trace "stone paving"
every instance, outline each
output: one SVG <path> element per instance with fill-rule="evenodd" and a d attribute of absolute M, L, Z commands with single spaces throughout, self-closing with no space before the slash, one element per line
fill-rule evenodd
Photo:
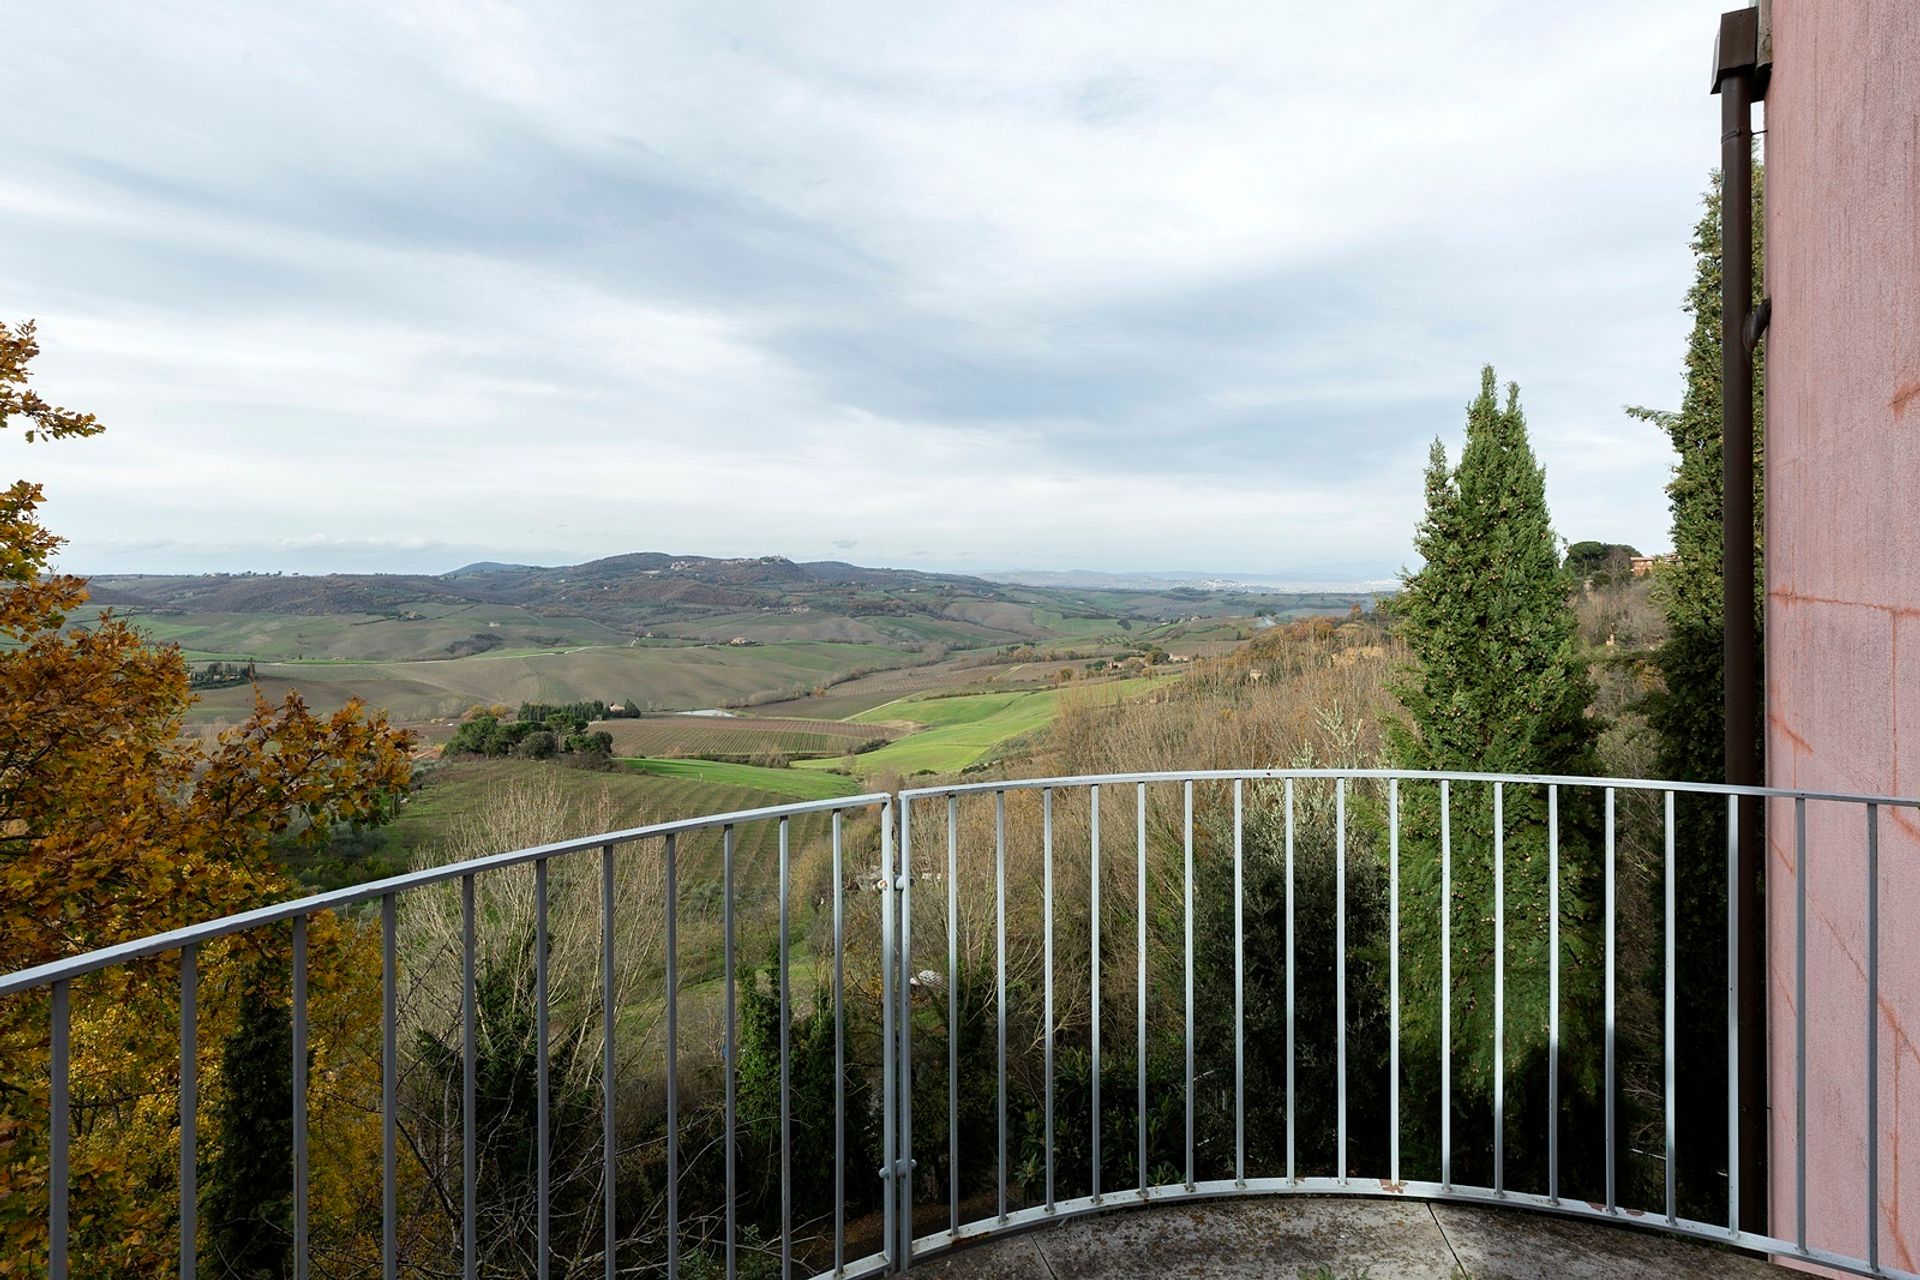
<path fill-rule="evenodd" d="M 1282 1280 L 1650 1280 L 1678 1277 L 1777 1280 L 1783 1272 L 1758 1259 L 1636 1228 L 1584 1222 L 1533 1211 L 1390 1200 L 1278 1197 L 1123 1210 L 1057 1223 L 916 1265 L 911 1274 L 958 1280 L 1227 1280 L 1271 1276 Z"/>

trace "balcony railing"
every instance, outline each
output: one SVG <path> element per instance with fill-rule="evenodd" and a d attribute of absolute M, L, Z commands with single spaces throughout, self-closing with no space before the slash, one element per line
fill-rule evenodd
<path fill-rule="evenodd" d="M 0 998 L 45 1018 L 45 1267 L 55 1279 L 95 1271 L 73 1237 L 88 1207 L 73 1178 L 75 1003 L 108 971 L 177 986 L 178 1275 L 208 1274 L 201 1208 L 202 967 L 241 935 L 285 939 L 292 1085 L 289 1252 L 296 1275 L 358 1271 L 314 1256 L 310 941 L 317 921 L 378 951 L 379 1035 L 362 1109 L 378 1116 L 378 1205 L 364 1222 L 366 1271 L 400 1275 L 742 1274 L 862 1276 L 903 1270 L 958 1246 L 1059 1218 L 1182 1199 L 1307 1193 L 1474 1202 L 1603 1220 L 1879 1277 L 1912 1274 L 1883 1265 L 1880 1245 L 1879 859 L 1882 810 L 1920 808 L 1916 799 L 1621 779 L 1268 768 L 993 781 L 864 795 L 668 822 L 435 867 L 156 935 L 0 978 Z M 1742 1223 L 1735 940 L 1741 931 L 1732 872 L 1743 796 L 1761 799 L 1775 845 L 1807 867 L 1809 809 L 1823 815 L 1816 857 L 1859 877 L 1865 904 L 1865 993 L 1854 1079 L 1826 1084 L 1855 1103 L 1868 1207 L 1858 1240 L 1844 1242 L 1808 1207 L 1806 874 L 1791 881 L 1793 1008 L 1791 1089 L 1772 1100 L 1774 1146 L 1792 1156 L 1765 1169 L 1779 1212 L 1766 1232 Z M 488 982 L 515 962 L 491 935 L 528 922 L 534 1104 L 528 1217 L 492 1211 L 482 1164 L 501 1161 L 484 1132 L 482 1051 L 497 1052 Z M 743 1098 L 742 949 L 767 934 L 776 1044 L 746 1082 L 778 1111 Z M 597 1181 L 568 1185 L 563 1242 L 554 1175 L 564 1089 L 597 1102 L 598 1152 L 564 1157 Z M 431 989 L 450 1012 L 442 1111 L 414 1098 Z M 406 934 L 412 904 L 437 894 L 446 901 L 448 982 L 430 987 L 435 954 Z M 585 947 L 594 983 L 556 995 L 562 936 Z M 809 1096 L 794 1073 L 803 1053 L 824 1063 L 830 1025 L 831 1088 Z M 626 1161 L 655 1160 L 659 1197 L 622 1191 Z M 635 971 L 622 951 L 654 938 L 641 896 L 658 905 L 658 957 Z M 559 1062 L 552 1019 L 564 1013 L 589 1051 Z M 737 882 L 748 844 L 771 854 L 767 881 Z M 560 1082 L 598 1049 L 598 1080 Z M 1680 865 L 1706 832 L 1714 863 Z M 690 1150 L 693 1104 L 713 1123 Z M 622 867 L 659 871 L 635 889 Z M 820 1023 L 799 1012 L 810 983 Z M 688 1105 L 693 1079 L 716 1096 Z M 1708 1043 L 1721 1060 L 1681 1060 Z"/>

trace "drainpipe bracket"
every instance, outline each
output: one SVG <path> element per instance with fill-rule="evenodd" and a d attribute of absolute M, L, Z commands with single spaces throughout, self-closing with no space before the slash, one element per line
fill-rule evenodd
<path fill-rule="evenodd" d="M 1742 338 L 1745 349 L 1750 354 L 1756 350 L 1760 339 L 1766 332 L 1770 323 L 1771 309 L 1771 297 L 1764 297 L 1755 310 L 1749 313 L 1744 322 Z"/>

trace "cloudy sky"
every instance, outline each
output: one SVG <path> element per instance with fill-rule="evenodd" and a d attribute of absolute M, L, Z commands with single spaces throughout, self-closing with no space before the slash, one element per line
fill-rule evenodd
<path fill-rule="evenodd" d="M 1071 568 L 1256 572 L 1307 581 L 1378 581 L 1408 562 L 1427 443 L 1455 443 L 1482 362 L 1520 382 L 1561 533 L 1664 547 L 1667 447 L 1620 406 L 1678 400 L 1690 227 L 1717 148 L 1717 105 L 1705 89 L 1719 0 L 1624 0 L 1580 7 L 1532 0 L 1011 4 L 484 2 L 441 0 L 145 5 L 69 1 L 11 13 L 0 174 L 0 317 L 40 320 L 42 392 L 108 422 L 105 437 L 44 447 L 0 438 L 0 476 L 43 479 L 72 571 L 445 569 L 478 558 L 560 563 L 636 549 L 789 556 L 944 569 Z"/>

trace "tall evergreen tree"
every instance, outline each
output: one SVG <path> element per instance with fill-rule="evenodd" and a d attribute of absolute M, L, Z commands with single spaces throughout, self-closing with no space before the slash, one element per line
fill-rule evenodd
<path fill-rule="evenodd" d="M 1435 440 L 1426 475 L 1426 515 L 1415 537 L 1425 567 L 1407 576 L 1397 606 L 1418 669 L 1399 691 L 1412 719 L 1396 733 L 1395 751 L 1407 768 L 1585 773 L 1593 768 L 1596 727 L 1587 715 L 1593 687 L 1578 650 L 1575 619 L 1568 605 L 1572 584 L 1563 570 L 1545 499 L 1544 474 L 1531 448 L 1516 384 L 1509 384 L 1502 404 L 1491 365 L 1482 370 L 1480 394 L 1469 406 L 1466 441 L 1458 468 L 1449 470 L 1443 445 Z"/>
<path fill-rule="evenodd" d="M 1628 413 L 1666 431 L 1679 458 L 1668 488 L 1675 558 L 1655 579 L 1655 597 L 1666 617 L 1669 632 L 1656 657 L 1664 687 L 1649 699 L 1648 714 L 1658 738 L 1658 766 L 1663 777 L 1689 781 L 1719 781 L 1725 777 L 1722 546 L 1723 542 L 1721 176 L 1714 173 L 1692 241 L 1696 273 L 1682 308 L 1694 318 L 1684 363 L 1685 385 L 1679 412 L 1630 406 Z M 1764 551 L 1764 349 L 1755 349 L 1754 390 L 1754 534 L 1757 563 Z M 1756 165 L 1753 183 L 1754 273 L 1757 295 L 1763 264 L 1762 172 Z M 1756 585 L 1764 582 L 1756 562 Z"/>
<path fill-rule="evenodd" d="M 1627 413 L 1666 431 L 1679 458 L 1668 486 L 1675 560 L 1656 576 L 1653 596 L 1664 614 L 1668 632 L 1655 658 L 1662 686 L 1647 699 L 1647 718 L 1655 733 L 1657 776 L 1682 781 L 1721 781 L 1725 778 L 1722 393 L 1721 362 L 1722 285 L 1721 174 L 1714 173 L 1692 241 L 1696 272 L 1682 308 L 1694 318 L 1684 362 L 1685 385 L 1678 412 L 1632 407 Z M 1724 805 L 1707 798 L 1682 798 L 1676 808 L 1677 965 L 1690 979 L 1677 984 L 1679 1038 L 1676 1077 L 1680 1113 L 1689 1118 L 1689 1141 L 1680 1145 L 1679 1189 L 1684 1212 L 1708 1216 L 1725 1203 L 1725 1114 L 1726 827 Z M 1756 590 L 1764 594 L 1764 348 L 1754 352 L 1754 534 Z M 1756 164 L 1753 182 L 1753 275 L 1757 293 L 1763 265 L 1763 173 Z"/>
<path fill-rule="evenodd" d="M 1449 469 L 1443 445 L 1435 441 L 1426 478 L 1426 512 L 1415 539 L 1425 567 L 1407 576 L 1395 609 L 1416 662 L 1398 692 L 1409 716 L 1392 734 L 1396 763 L 1410 769 L 1588 775 L 1594 772 L 1597 725 L 1587 714 L 1593 688 L 1578 646 L 1570 590 L 1545 501 L 1544 474 L 1530 446 L 1516 384 L 1501 397 L 1489 366 L 1468 412 L 1466 442 L 1457 467 Z M 1456 784 L 1450 794 L 1451 897 L 1444 899 L 1438 786 L 1402 786 L 1402 921 L 1404 1030 L 1412 1106 L 1429 1118 L 1437 1112 L 1437 1061 L 1441 1052 L 1441 912 L 1451 925 L 1449 1058 L 1455 1107 L 1453 1177 L 1490 1177 L 1490 1127 L 1484 1116 L 1493 1096 L 1495 831 L 1492 787 Z M 1548 800 L 1543 788 L 1504 787 L 1500 829 L 1505 901 L 1505 1078 L 1508 1115 L 1528 1114 L 1545 1096 L 1550 902 Z M 1591 950 L 1595 856 L 1582 831 L 1590 825 L 1590 807 L 1576 791 L 1561 793 L 1559 838 L 1562 1023 L 1578 1027 L 1598 985 Z M 1509 1177 L 1544 1163 L 1544 1116 L 1536 1123 L 1508 1123 L 1505 1146 Z M 1591 1052 L 1567 1045 L 1562 1060 L 1572 1086 L 1591 1085 Z"/>
<path fill-rule="evenodd" d="M 259 1280 L 286 1275 L 291 1272 L 293 1136 L 292 1132 L 291 1009 L 277 967 L 259 961 L 243 977 L 236 1025 L 225 1039 L 217 1110 L 221 1140 L 207 1189 L 206 1207 L 215 1274 L 225 1280 Z"/>

